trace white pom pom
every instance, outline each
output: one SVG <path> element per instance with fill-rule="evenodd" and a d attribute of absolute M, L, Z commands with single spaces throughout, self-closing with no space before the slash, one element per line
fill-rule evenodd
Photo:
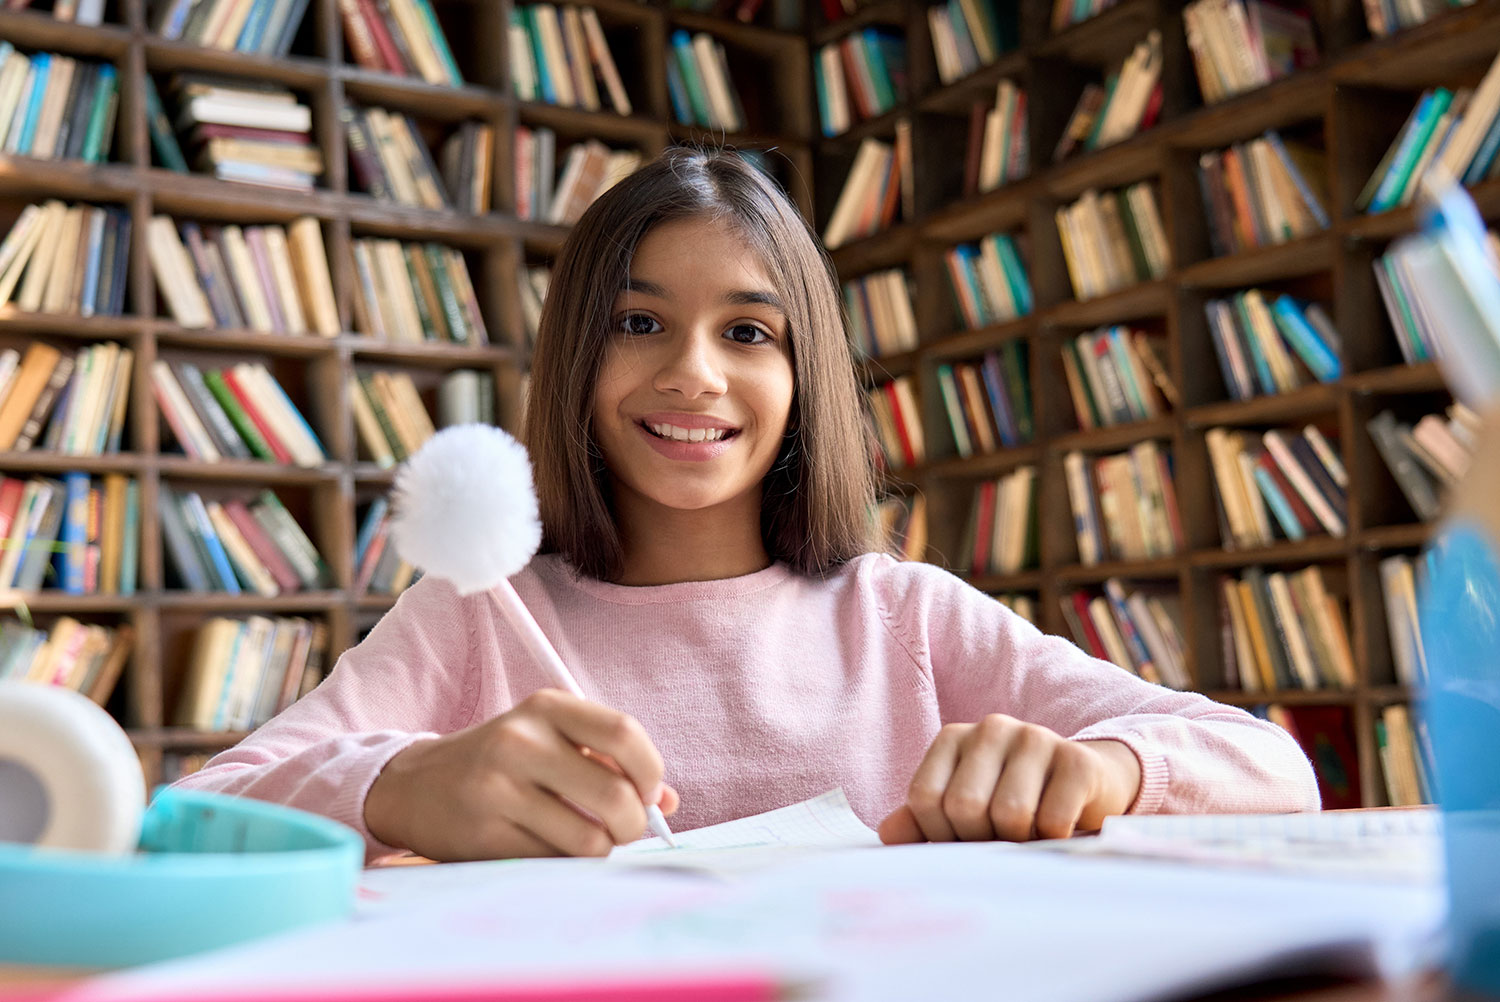
<path fill-rule="evenodd" d="M 400 469 L 395 480 L 391 534 L 401 558 L 425 572 L 449 580 L 461 594 L 470 594 L 490 588 L 524 568 L 541 544 L 541 529 L 530 461 L 525 448 L 504 430 L 481 424 L 466 424 L 443 429 L 426 442 Z"/>

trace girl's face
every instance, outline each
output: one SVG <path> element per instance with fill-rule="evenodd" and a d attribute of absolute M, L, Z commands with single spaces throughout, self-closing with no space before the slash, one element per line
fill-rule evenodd
<path fill-rule="evenodd" d="M 622 503 L 648 501 L 673 509 L 698 510 L 755 497 L 776 458 L 789 417 L 795 386 L 785 315 L 760 259 L 727 223 L 688 219 L 659 224 L 639 242 L 630 271 L 630 288 L 617 298 L 594 395 L 592 431 L 614 480 L 617 499 Z"/>

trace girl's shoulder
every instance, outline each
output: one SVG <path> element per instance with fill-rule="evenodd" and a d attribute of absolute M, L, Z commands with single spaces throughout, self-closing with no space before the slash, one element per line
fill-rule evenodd
<path fill-rule="evenodd" d="M 964 581 L 938 565 L 921 561 L 902 560 L 883 552 L 869 552 L 855 558 L 844 565 L 844 571 L 858 588 L 871 590 L 888 609 L 898 610 L 937 600 L 946 601 L 961 597 L 967 592 L 977 593 Z"/>

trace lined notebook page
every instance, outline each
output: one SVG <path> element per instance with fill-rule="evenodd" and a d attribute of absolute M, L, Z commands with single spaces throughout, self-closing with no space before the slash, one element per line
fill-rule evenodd
<path fill-rule="evenodd" d="M 838 848 L 880 845 L 878 836 L 857 818 L 840 788 L 805 801 L 757 815 L 699 829 L 673 834 L 679 848 L 674 850 L 657 836 L 614 849 L 611 859 L 649 854 L 671 855 L 690 850 L 706 850 L 784 848 Z"/>

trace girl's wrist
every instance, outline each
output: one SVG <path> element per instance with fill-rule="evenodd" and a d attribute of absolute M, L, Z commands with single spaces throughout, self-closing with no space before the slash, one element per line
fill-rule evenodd
<path fill-rule="evenodd" d="M 1099 806 L 1105 816 L 1127 813 L 1137 800 L 1142 782 L 1142 767 L 1139 759 L 1130 746 L 1119 740 L 1102 738 L 1084 741 L 1090 749 L 1100 754 L 1106 765 L 1107 782 L 1105 791 L 1100 798 Z"/>
<path fill-rule="evenodd" d="M 409 773 L 414 754 L 432 739 L 426 739 L 407 746 L 389 759 L 367 792 L 364 807 L 364 821 L 366 829 L 375 840 L 396 849 L 409 849 L 403 821 L 406 813 L 405 778 Z"/>

